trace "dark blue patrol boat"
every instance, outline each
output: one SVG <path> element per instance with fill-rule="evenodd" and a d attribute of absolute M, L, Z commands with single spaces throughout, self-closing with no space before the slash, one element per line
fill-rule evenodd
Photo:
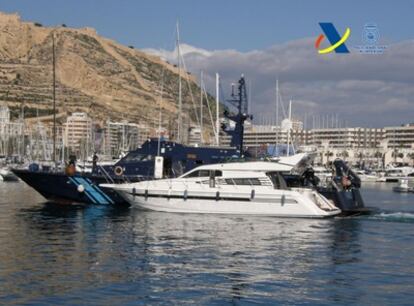
<path fill-rule="evenodd" d="M 144 143 L 141 148 L 130 152 L 113 166 L 94 166 L 92 172 L 77 172 L 71 175 L 64 172 L 44 171 L 32 166 L 27 169 L 13 169 L 13 172 L 25 182 L 48 199 L 61 202 L 74 202 L 98 204 L 119 204 L 124 202 L 118 195 L 110 190 L 105 190 L 98 185 L 102 183 L 118 183 L 133 182 L 152 178 L 154 173 L 154 166 L 159 144 L 160 148 L 160 155 L 164 158 L 163 177 L 175 177 L 199 165 L 225 162 L 239 157 L 239 150 L 232 148 L 194 147 L 185 146 L 174 142 L 151 139 Z"/>
<path fill-rule="evenodd" d="M 43 170 L 37 165 L 32 165 L 27 169 L 12 169 L 16 175 L 46 198 L 57 202 L 96 204 L 125 204 L 124 200 L 111 190 L 98 187 L 102 183 L 122 183 L 154 178 L 155 159 L 159 156 L 163 158 L 162 177 L 175 177 L 194 168 L 203 164 L 221 163 L 244 157 L 243 144 L 244 122 L 250 117 L 247 113 L 247 96 L 244 76 L 238 81 L 238 95 L 232 94 L 232 100 L 228 100 L 238 110 L 234 114 L 227 111 L 223 112 L 226 118 L 235 122 L 235 128 L 228 131 L 225 126 L 221 126 L 231 137 L 231 147 L 193 147 L 174 142 L 157 139 L 151 139 L 147 141 L 139 148 L 130 152 L 113 166 L 103 166 L 95 165 L 90 173 L 74 172 L 70 174 L 66 171 Z"/>

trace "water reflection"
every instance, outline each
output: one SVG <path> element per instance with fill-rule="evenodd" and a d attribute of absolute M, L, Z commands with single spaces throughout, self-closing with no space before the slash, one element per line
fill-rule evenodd
<path fill-rule="evenodd" d="M 184 215 L 175 215 L 156 213 L 146 213 L 140 216 L 145 222 L 137 222 L 134 231 L 138 238 L 136 245 L 143 244 L 139 237 L 145 237 L 146 244 L 145 253 L 139 255 L 145 257 L 151 275 L 144 275 L 149 278 L 155 274 L 166 280 L 174 278 L 178 288 L 188 288 L 188 278 L 195 280 L 191 290 L 202 292 L 214 291 L 213 296 L 220 300 L 225 299 L 238 300 L 244 298 L 254 302 L 256 297 L 273 299 L 276 292 L 279 298 L 286 297 L 286 302 L 295 302 L 300 294 L 327 297 L 326 291 L 316 283 L 309 282 L 313 273 L 319 274 L 322 269 L 330 269 L 337 264 L 355 261 L 358 235 L 346 234 L 346 230 L 353 230 L 354 224 L 341 227 L 342 222 L 331 220 L 315 220 L 239 217 Z M 165 281 L 157 284 L 162 290 Z M 335 282 L 336 274 L 329 276 Z M 331 280 L 321 280 L 325 284 Z"/>
<path fill-rule="evenodd" d="M 22 292 L 26 299 L 47 294 L 64 292 L 92 282 L 99 282 L 101 275 L 91 272 L 94 266 L 99 264 L 100 257 L 109 254 L 104 247 L 118 234 L 111 232 L 110 225 L 125 215 L 125 211 L 111 208 L 72 206 L 63 206 L 52 203 L 46 203 L 34 207 L 17 209 L 8 221 L 3 222 L 6 218 L 1 218 L 2 224 L 7 223 L 7 234 L 1 236 L 2 251 L 0 255 L 0 279 L 5 279 L 5 286 L 0 291 L 0 295 L 15 291 L 15 295 Z M 123 278 L 120 273 L 118 278 Z"/>
<path fill-rule="evenodd" d="M 253 303 L 269 303 L 364 304 L 375 301 L 376 289 L 385 286 L 377 280 L 378 266 L 388 273 L 395 267 L 392 251 L 377 256 L 379 249 L 407 246 L 409 251 L 414 251 L 411 237 L 412 224 L 394 224 L 373 222 L 363 218 L 353 218 L 321 220 L 265 218 L 146 212 L 131 208 L 118 208 L 107 206 L 62 206 L 51 203 L 33 202 L 17 194 L 15 199 L 1 204 L 3 212 L 0 216 L 0 243 L 2 247 L 0 254 L 0 303 L 22 303 L 83 304 L 172 303 L 226 304 Z M 410 270 L 410 253 L 401 253 L 400 274 Z M 407 282 L 414 280 L 410 274 L 405 277 Z M 390 235 L 392 228 L 398 231 Z"/>

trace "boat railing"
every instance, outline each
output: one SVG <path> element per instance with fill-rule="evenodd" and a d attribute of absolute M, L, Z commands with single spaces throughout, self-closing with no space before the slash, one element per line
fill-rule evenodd
<path fill-rule="evenodd" d="M 334 188 L 338 191 L 341 191 L 341 189 L 337 183 L 336 183 L 334 179 L 332 179 L 331 183 Z"/>
<path fill-rule="evenodd" d="M 128 175 L 127 177 L 124 173 L 123 178 L 123 179 L 126 183 L 130 184 L 128 183 L 132 183 L 131 182 L 128 177 Z"/>
<path fill-rule="evenodd" d="M 327 211 L 337 210 L 336 206 L 327 199 L 323 197 L 319 194 L 315 192 L 312 192 L 313 198 L 316 205 L 321 209 Z"/>
<path fill-rule="evenodd" d="M 250 187 L 254 188 L 254 186 L 250 178 L 249 177 L 248 181 L 250 185 Z"/>
<path fill-rule="evenodd" d="M 97 165 L 101 171 L 104 175 L 104 177 L 107 182 L 107 183 L 111 183 L 113 184 L 115 183 L 113 179 L 109 174 L 104 168 L 103 166 L 99 165 Z"/>
<path fill-rule="evenodd" d="M 238 187 L 233 178 L 231 178 L 231 180 L 236 189 L 238 189 Z"/>

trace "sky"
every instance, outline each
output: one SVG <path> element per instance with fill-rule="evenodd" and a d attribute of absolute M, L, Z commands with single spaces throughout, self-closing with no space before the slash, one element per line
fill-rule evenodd
<path fill-rule="evenodd" d="M 275 121 L 275 80 L 279 79 L 282 97 L 286 107 L 287 101 L 293 99 L 293 115 L 307 121 L 308 128 L 322 123 L 322 118 L 338 117 L 341 125 L 369 127 L 379 127 L 414 122 L 414 106 L 414 43 L 412 30 L 414 26 L 414 1 L 283 1 L 211 0 L 207 1 L 171 0 L 68 1 L 38 0 L 1 0 L 0 11 L 19 13 L 23 20 L 39 22 L 46 26 L 65 24 L 70 27 L 93 27 L 101 35 L 115 40 L 126 45 L 132 45 L 174 61 L 175 24 L 179 19 L 181 41 L 184 45 L 186 67 L 197 76 L 202 69 L 206 77 L 206 82 L 211 90 L 215 71 L 220 73 L 224 92 L 243 72 L 250 85 L 251 109 L 257 123 Z M 351 54 L 318 54 L 314 46 L 315 40 L 322 32 L 318 22 L 332 22 L 341 35 L 349 26 L 352 34 L 346 43 L 350 50 Z M 357 54 L 353 47 L 362 44 L 363 26 L 368 22 L 376 22 L 380 36 L 377 44 L 387 46 L 385 53 L 378 55 Z M 323 47 L 329 46 L 326 41 Z"/>

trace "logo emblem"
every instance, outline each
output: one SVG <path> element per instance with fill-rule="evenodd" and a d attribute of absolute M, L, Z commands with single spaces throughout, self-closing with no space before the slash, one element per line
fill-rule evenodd
<path fill-rule="evenodd" d="M 364 27 L 362 35 L 362 39 L 363 43 L 370 45 L 373 45 L 377 43 L 380 37 L 378 28 L 376 24 L 374 23 L 368 23 L 364 25 Z"/>
<path fill-rule="evenodd" d="M 386 45 L 379 45 L 380 39 L 380 33 L 377 24 L 372 22 L 368 22 L 370 23 L 365 23 L 363 28 L 361 37 L 362 39 L 362 44 L 355 46 L 355 49 L 358 50 L 360 54 L 371 54 L 369 55 L 383 54 L 387 47 Z"/>
<path fill-rule="evenodd" d="M 325 34 L 322 34 L 316 39 L 315 43 L 315 47 L 318 51 L 319 54 L 324 54 L 329 53 L 335 51 L 335 53 L 350 53 L 344 42 L 349 38 L 351 32 L 349 27 L 347 28 L 343 36 L 341 37 L 336 29 L 332 23 L 319 23 L 320 26 Z M 331 46 L 324 49 L 319 49 L 320 44 L 324 40 L 326 34 Z"/>

